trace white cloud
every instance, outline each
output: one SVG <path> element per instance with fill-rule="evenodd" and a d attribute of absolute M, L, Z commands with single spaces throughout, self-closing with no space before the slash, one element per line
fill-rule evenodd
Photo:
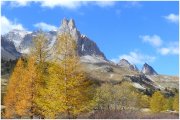
<path fill-rule="evenodd" d="M 170 43 L 166 46 L 168 47 L 163 47 L 158 49 L 158 52 L 162 55 L 179 55 L 179 47 L 178 42 L 173 42 L 171 43 Z"/>
<path fill-rule="evenodd" d="M 166 16 L 163 17 L 170 22 L 174 23 L 178 23 L 179 21 L 179 15 L 178 14 L 174 14 L 172 13 Z"/>
<path fill-rule="evenodd" d="M 160 37 L 161 36 L 155 35 L 151 35 L 153 36 L 147 35 L 142 35 L 144 36 L 141 35 L 139 36 L 143 41 L 144 42 L 150 43 L 152 46 L 158 47 L 161 46 L 163 42 Z"/>
<path fill-rule="evenodd" d="M 57 27 L 43 22 L 38 23 L 34 24 L 34 26 L 40 29 L 47 31 L 53 30 L 57 30 Z"/>
<path fill-rule="evenodd" d="M 33 1 L 28 0 L 13 0 L 15 1 L 11 1 L 10 5 L 13 7 L 25 6 L 30 5 L 28 4 Z"/>
<path fill-rule="evenodd" d="M 96 4 L 97 5 L 100 7 L 108 7 L 116 5 L 115 4 L 115 2 L 113 1 L 97 1 Z"/>
<path fill-rule="evenodd" d="M 109 7 L 114 5 L 116 3 L 112 1 L 95 1 L 97 2 L 91 1 L 80 1 L 70 0 L 72 1 L 68 0 L 45 0 L 43 1 L 39 1 L 42 7 L 50 7 L 48 8 L 61 7 L 71 9 L 75 9 L 79 7 L 91 4 L 92 5 L 96 5 L 100 7 Z"/>
<path fill-rule="evenodd" d="M 156 58 L 153 56 L 146 55 L 141 53 L 137 51 L 133 51 L 128 54 L 124 54 L 120 56 L 117 58 L 110 60 L 116 63 L 118 63 L 121 59 L 125 59 L 129 61 L 130 63 L 135 64 L 140 64 L 141 65 L 145 63 L 146 62 L 151 63 L 149 62 L 153 62 Z"/>
<path fill-rule="evenodd" d="M 0 0 L 2 1 L 0 1 L 1 6 L 5 5 L 5 1 Z"/>
<path fill-rule="evenodd" d="M 170 43 L 166 42 L 163 42 L 163 41 L 160 36 L 156 35 L 151 36 L 149 35 L 143 35 L 145 36 L 140 36 L 140 37 L 144 43 L 145 42 L 146 42 L 150 44 L 156 48 L 156 51 L 162 55 L 179 55 L 179 46 L 178 41 L 176 42 L 168 42 Z"/>
<path fill-rule="evenodd" d="M 1 33 L 2 35 L 8 32 L 13 29 L 24 30 L 24 28 L 22 24 L 11 21 L 7 18 L 5 16 L 1 16 Z"/>
<path fill-rule="evenodd" d="M 19 7 L 26 6 L 33 2 L 38 3 L 40 3 L 40 6 L 43 7 L 53 8 L 56 7 L 60 7 L 74 10 L 75 9 L 76 9 L 82 6 L 89 5 L 96 5 L 100 7 L 109 7 L 115 5 L 115 2 L 113 1 L 106 1 L 108 0 L 102 1 L 86 1 L 70 0 L 39 0 L 35 1 L 29 0 L 14 0 L 10 2 L 11 7 Z"/>
<path fill-rule="evenodd" d="M 59 7 L 57 6 L 66 8 L 71 9 L 75 9 L 81 6 L 86 4 L 86 2 L 81 1 L 77 1 L 63 0 L 46 0 L 42 1 L 39 1 L 42 7 L 49 7 L 50 8 Z"/>

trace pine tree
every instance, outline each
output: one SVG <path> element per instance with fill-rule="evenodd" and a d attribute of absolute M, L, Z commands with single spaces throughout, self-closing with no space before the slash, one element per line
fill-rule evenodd
<path fill-rule="evenodd" d="M 153 112 L 159 112 L 164 110 L 165 100 L 164 96 L 162 95 L 160 91 L 156 91 L 158 92 L 155 92 L 152 96 L 150 103 L 150 107 Z"/>

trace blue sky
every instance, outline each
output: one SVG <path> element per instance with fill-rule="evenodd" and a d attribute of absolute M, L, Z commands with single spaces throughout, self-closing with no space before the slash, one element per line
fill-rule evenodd
<path fill-rule="evenodd" d="M 178 2 L 132 2 L 114 2 L 110 1 L 106 2 L 86 2 L 78 1 L 80 2 L 68 1 L 55 1 L 47 0 L 39 2 L 30 2 L 18 0 L 14 2 L 2 2 L 1 13 L 1 33 L 4 34 L 13 29 L 24 29 L 30 31 L 36 30 L 40 28 L 46 30 L 57 29 L 60 25 L 62 18 L 73 18 L 79 31 L 83 34 L 87 35 L 91 39 L 96 42 L 99 47 L 104 53 L 108 59 L 117 62 L 122 58 L 128 59 L 132 63 L 137 65 L 140 70 L 142 65 L 146 62 L 152 66 L 157 72 L 161 74 L 174 75 L 178 75 L 179 71 L 179 63 L 178 65 L 179 57 L 179 17 Z"/>

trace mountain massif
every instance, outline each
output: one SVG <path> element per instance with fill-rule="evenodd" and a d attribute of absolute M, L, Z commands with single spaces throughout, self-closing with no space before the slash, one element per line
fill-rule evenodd
<path fill-rule="evenodd" d="M 32 41 L 34 37 L 41 33 L 45 34 L 48 40 L 49 47 L 53 47 L 56 42 L 56 38 L 58 34 L 61 34 L 65 32 L 71 34 L 71 35 L 77 43 L 78 51 L 79 56 L 85 56 L 87 55 L 101 59 L 107 60 L 104 54 L 99 49 L 95 42 L 94 42 L 86 36 L 80 33 L 77 29 L 75 25 L 74 20 L 70 19 L 72 20 L 63 19 L 61 23 L 61 25 L 58 29 L 54 31 L 50 31 L 46 32 L 40 30 L 31 32 L 19 30 L 13 30 L 6 34 L 1 37 L 3 39 L 13 45 L 10 45 L 16 48 L 15 50 L 11 49 L 8 49 L 9 52 L 13 52 L 16 51 L 22 54 L 28 54 L 33 43 Z M 11 59 L 7 57 L 9 56 L 2 56 L 2 58 Z M 6 46 L 2 45 L 2 49 L 3 48 Z M 17 57 L 19 56 L 17 55 L 13 54 Z M 4 52 L 3 50 L 2 53 Z"/>
<path fill-rule="evenodd" d="M 141 71 L 134 65 L 128 62 L 128 60 L 124 59 L 120 60 L 118 64 L 116 64 L 108 60 L 107 59 L 104 54 L 98 47 L 95 42 L 85 35 L 81 34 L 78 30 L 73 19 L 67 20 L 68 19 L 63 19 L 60 26 L 57 30 L 49 31 L 45 31 L 39 30 L 31 32 L 23 30 L 13 30 L 6 34 L 1 36 L 1 43 L 2 41 L 1 48 L 1 59 L 6 60 L 12 60 L 16 59 L 22 55 L 23 54 L 28 54 L 30 51 L 31 47 L 33 44 L 32 39 L 40 33 L 44 33 L 48 40 L 49 47 L 52 48 L 56 43 L 56 36 L 65 32 L 71 34 L 71 35 L 76 42 L 78 48 L 77 51 L 83 66 L 84 71 L 92 78 L 97 81 L 100 82 L 111 82 L 115 84 L 117 84 L 125 80 L 131 82 L 133 86 L 137 88 L 142 90 L 149 89 L 155 90 L 158 89 L 164 90 L 168 88 L 170 89 L 175 88 L 179 89 L 178 84 L 178 80 L 179 78 L 175 76 L 159 75 L 151 66 L 146 63 L 143 66 Z"/>

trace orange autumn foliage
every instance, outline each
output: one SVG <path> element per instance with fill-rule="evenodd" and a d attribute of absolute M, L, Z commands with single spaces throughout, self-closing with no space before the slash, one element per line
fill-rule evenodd
<path fill-rule="evenodd" d="M 8 84 L 7 91 L 4 101 L 5 107 L 6 105 L 5 112 L 5 116 L 6 118 L 10 118 L 26 116 L 31 116 L 32 114 L 33 101 L 34 89 L 33 85 L 35 81 L 36 77 L 36 70 L 34 58 L 30 58 L 27 63 L 27 66 L 25 62 L 22 59 L 21 57 L 18 61 L 16 66 L 12 74 Z"/>

